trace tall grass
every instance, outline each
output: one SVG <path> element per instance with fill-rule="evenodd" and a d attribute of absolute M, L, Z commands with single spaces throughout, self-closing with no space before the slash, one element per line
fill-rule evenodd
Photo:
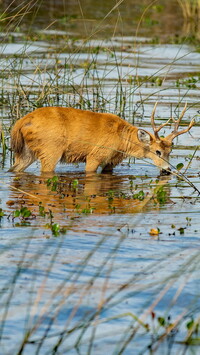
<path fill-rule="evenodd" d="M 199 21 L 200 17 L 200 1 L 198 0 L 177 0 L 182 10 L 184 18 L 188 20 Z"/>

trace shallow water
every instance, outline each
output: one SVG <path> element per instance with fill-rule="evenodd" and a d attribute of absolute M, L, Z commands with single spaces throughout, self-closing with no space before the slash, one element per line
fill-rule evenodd
<path fill-rule="evenodd" d="M 192 189 L 185 183 L 178 183 L 176 178 L 170 177 L 155 183 L 157 176 L 156 168 L 146 164 L 136 164 L 129 167 L 119 166 L 112 175 L 95 175 L 87 178 L 81 168 L 67 167 L 68 173 L 61 172 L 65 167 L 57 167 L 59 181 L 62 185 L 58 193 L 50 190 L 46 185 L 46 179 L 30 173 L 15 177 L 5 171 L 1 173 L 2 183 L 2 208 L 8 214 L 24 205 L 33 213 L 33 219 L 29 220 L 30 225 L 24 226 L 21 220 L 3 217 L 1 224 L 1 275 L 2 301 L 4 306 L 13 288 L 5 324 L 2 341 L 4 345 L 2 354 L 13 352 L 22 340 L 27 325 L 38 324 L 30 340 L 37 343 L 26 345 L 26 350 L 35 353 L 40 338 L 46 330 L 53 316 L 54 321 L 47 337 L 41 347 L 41 353 L 51 353 L 67 321 L 67 330 L 72 328 L 95 313 L 106 297 L 112 296 L 110 302 L 105 302 L 105 306 L 95 322 L 95 354 L 102 354 L 102 347 L 111 352 L 118 343 L 118 350 L 123 342 L 123 335 L 127 327 L 135 324 L 132 313 L 151 323 L 150 317 L 143 314 L 167 287 L 155 309 L 157 317 L 167 310 L 173 321 L 188 309 L 192 311 L 199 307 L 198 295 L 199 285 L 198 271 L 199 259 L 199 199 L 196 200 Z M 135 176 L 134 185 L 149 193 L 159 184 L 166 183 L 167 199 L 163 205 L 147 197 L 146 201 L 138 201 L 131 198 L 133 192 L 129 177 Z M 126 349 L 125 354 L 132 353 L 133 349 L 144 352 L 152 338 L 142 329 L 131 344 Z M 44 217 L 39 216 L 38 204 L 40 200 L 46 211 L 52 210 L 54 221 L 67 230 L 56 237 L 46 225 L 49 221 L 48 214 Z M 74 354 L 73 345 L 77 340 L 81 331 L 77 330 L 67 337 L 60 349 L 61 353 L 68 351 Z M 80 351 L 86 353 L 91 335 L 90 326 L 81 341 Z M 150 228 L 160 227 L 159 237 L 149 235 Z M 111 189 L 116 194 L 110 204 L 107 194 Z M 70 183 L 78 178 L 79 184 L 76 190 L 70 187 Z M 180 338 L 185 331 L 183 326 L 179 328 Z M 174 354 L 181 346 L 173 344 Z M 196 175 L 191 180 L 199 187 Z M 44 317 L 36 324 L 36 319 L 44 313 Z M 165 342 L 159 349 L 166 349 Z M 13 185 L 18 191 L 8 187 Z M 179 231 L 183 226 L 184 234 Z M 9 201 L 12 206 L 5 205 Z"/>
<path fill-rule="evenodd" d="M 199 252 L 200 226 L 199 222 L 200 202 L 198 192 L 194 188 L 200 191 L 199 174 L 199 151 L 190 160 L 199 142 L 198 112 L 199 108 L 199 65 L 200 55 L 192 45 L 163 44 L 153 45 L 146 32 L 142 38 L 116 36 L 106 40 L 95 38 L 84 43 L 80 34 L 75 42 L 66 29 L 56 35 L 69 37 L 65 44 L 61 38 L 54 42 L 48 38 L 53 32 L 45 30 L 46 40 L 24 43 L 23 33 L 18 35 L 17 43 L 2 43 L 0 60 L 4 73 L 1 78 L 2 93 L 1 118 L 9 147 L 9 127 L 18 115 L 32 110 L 35 102 L 40 102 L 41 97 L 47 95 L 44 105 L 80 105 L 80 90 L 95 110 L 97 101 L 102 99 L 102 105 L 96 107 L 100 110 L 121 113 L 128 120 L 150 131 L 150 117 L 155 101 L 159 101 L 156 113 L 156 121 L 158 125 L 172 114 L 177 118 L 185 102 L 189 104 L 183 123 L 187 124 L 197 114 L 197 123 L 190 132 L 175 139 L 170 161 L 174 171 L 178 163 L 183 162 L 185 171 L 185 182 L 174 175 L 160 178 L 158 169 L 147 161 L 127 160 L 115 168 L 112 174 L 99 174 L 85 175 L 84 164 L 72 165 L 58 165 L 55 174 L 59 178 L 54 186 L 50 175 L 41 176 L 38 162 L 32 165 L 25 173 L 17 175 L 7 172 L 12 160 L 8 150 L 5 159 L 1 148 L 2 161 L 0 175 L 0 207 L 5 214 L 0 220 L 0 246 L 1 264 L 0 283 L 1 315 L 2 319 L 0 331 L 1 343 L 0 354 L 19 354 L 25 335 L 28 339 L 20 353 L 41 354 L 101 354 L 105 352 L 112 354 L 130 354 L 178 354 L 184 351 L 185 345 L 181 344 L 187 334 L 186 322 L 199 316 Z M 127 99 L 124 110 L 117 100 L 120 84 Z M 163 342 L 159 339 L 169 324 L 178 322 Z M 200 352 L 199 346 L 192 346 L 185 350 L 187 354 Z M 15 213 L 25 206 L 30 214 L 29 218 L 23 218 L 23 212 Z M 85 66 L 95 61 L 95 65 L 86 76 Z M 95 99 L 94 93 L 99 83 L 101 94 Z M 152 228 L 159 228 L 160 232 L 156 235 L 149 234 Z M 165 328 L 159 322 L 159 317 L 165 317 Z M 163 131 L 166 136 L 173 128 L 168 126 Z M 162 80 L 162 84 L 151 80 L 155 77 Z M 188 78 L 193 78 L 195 85 L 191 87 Z M 71 88 L 77 84 L 77 95 Z M 136 196 L 141 190 L 143 198 Z M 164 191 L 161 197 L 157 191 Z"/>

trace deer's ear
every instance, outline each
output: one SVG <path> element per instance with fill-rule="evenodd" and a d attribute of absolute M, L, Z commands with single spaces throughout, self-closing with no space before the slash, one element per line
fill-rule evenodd
<path fill-rule="evenodd" d="M 152 139 L 150 135 L 147 131 L 140 129 L 138 129 L 138 133 L 137 133 L 139 141 L 145 144 L 148 144 L 149 145 L 151 141 L 151 139 Z"/>

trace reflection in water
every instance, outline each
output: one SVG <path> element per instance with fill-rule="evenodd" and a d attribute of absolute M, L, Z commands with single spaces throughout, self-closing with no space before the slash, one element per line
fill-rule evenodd
<path fill-rule="evenodd" d="M 75 176 L 68 174 L 54 178 L 45 176 L 36 177 L 35 175 L 27 174 L 21 174 L 19 178 L 13 180 L 11 185 L 13 188 L 10 198 L 14 200 L 16 206 L 27 205 L 31 210 L 38 211 L 38 206 L 40 202 L 45 209 L 51 209 L 53 213 L 57 213 L 61 219 L 64 212 L 70 215 L 77 213 L 93 213 L 97 214 L 114 213 L 136 213 L 150 209 L 160 209 L 160 203 L 166 203 L 169 198 L 169 186 L 165 186 L 170 177 L 162 177 L 158 180 L 150 182 L 150 186 L 146 181 L 140 184 L 135 184 L 132 178 L 125 176 L 105 174 L 88 174 L 90 175 L 78 174 Z M 162 194 L 163 202 L 161 202 L 160 194 Z"/>

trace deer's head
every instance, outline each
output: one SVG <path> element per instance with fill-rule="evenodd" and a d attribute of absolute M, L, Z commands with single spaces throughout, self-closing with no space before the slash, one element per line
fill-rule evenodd
<path fill-rule="evenodd" d="M 170 173 L 169 160 L 169 156 L 172 149 L 173 141 L 174 138 L 189 131 L 194 124 L 194 119 L 190 122 L 189 126 L 185 129 L 178 131 L 179 126 L 182 119 L 185 113 L 187 107 L 186 103 L 182 112 L 176 121 L 172 116 L 169 120 L 158 127 L 156 127 L 154 119 L 157 103 L 156 103 L 153 110 L 151 117 L 151 123 L 154 133 L 155 134 L 151 134 L 144 130 L 138 130 L 138 137 L 139 141 L 146 145 L 145 152 L 145 157 L 150 158 L 154 163 L 157 166 L 161 169 L 161 173 L 166 174 Z M 174 123 L 174 129 L 167 137 L 163 138 L 158 135 L 159 131 L 170 122 L 171 119 Z"/>

